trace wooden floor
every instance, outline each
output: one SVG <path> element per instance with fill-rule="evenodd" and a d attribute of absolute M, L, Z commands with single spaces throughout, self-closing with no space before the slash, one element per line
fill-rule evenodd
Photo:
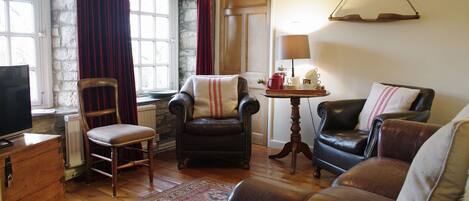
<path fill-rule="evenodd" d="M 268 155 L 279 151 L 261 146 L 253 145 L 251 164 L 250 170 L 245 170 L 224 162 L 215 162 L 199 164 L 189 164 L 189 168 L 179 171 L 177 168 L 176 156 L 174 151 L 167 152 L 158 154 L 155 161 L 154 170 L 154 184 L 152 189 L 148 184 L 148 177 L 146 172 L 146 168 L 140 168 L 136 170 L 123 172 L 119 174 L 118 181 L 118 194 L 116 198 L 112 198 L 112 192 L 109 178 L 99 177 L 89 185 L 79 181 L 70 181 L 66 183 L 66 200 L 83 201 L 130 200 L 139 200 L 139 197 L 148 193 L 156 191 L 160 192 L 186 182 L 199 178 L 206 177 L 234 184 L 242 180 L 251 176 L 256 176 L 268 178 L 286 183 L 294 184 L 300 188 L 309 188 L 315 190 L 319 190 L 323 188 L 329 187 L 334 178 L 332 175 L 323 171 L 321 180 L 313 179 L 313 169 L 310 161 L 302 155 L 298 158 L 297 172 L 294 176 L 289 174 L 290 155 L 280 160 L 272 160 L 268 159 Z"/>

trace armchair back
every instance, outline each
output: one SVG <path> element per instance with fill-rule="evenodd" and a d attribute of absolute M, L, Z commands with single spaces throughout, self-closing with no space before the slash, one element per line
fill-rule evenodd
<path fill-rule="evenodd" d="M 417 97 L 415 101 L 413 102 L 411 107 L 410 110 L 413 111 L 423 111 L 430 110 L 432 106 L 433 100 L 435 95 L 435 91 L 432 89 L 405 85 L 401 85 L 384 83 L 383 84 L 392 86 L 409 88 L 412 89 L 416 89 L 420 90 L 420 92 Z"/>

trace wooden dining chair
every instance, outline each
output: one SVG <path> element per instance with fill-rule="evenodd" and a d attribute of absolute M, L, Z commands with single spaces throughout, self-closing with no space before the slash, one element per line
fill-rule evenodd
<path fill-rule="evenodd" d="M 127 124 L 122 124 L 119 112 L 118 103 L 118 84 L 116 79 L 108 78 L 91 78 L 78 81 L 78 89 L 80 109 L 80 119 L 84 137 L 84 145 L 86 157 L 87 179 L 89 184 L 92 170 L 93 171 L 112 178 L 112 184 L 113 196 L 116 197 L 116 187 L 118 170 L 139 165 L 148 167 L 148 171 L 150 186 L 153 186 L 153 140 L 157 134 L 152 128 L 145 127 Z M 104 87 L 112 87 L 114 91 L 115 107 L 96 111 L 85 111 L 83 93 L 86 89 L 95 88 L 102 88 Z M 141 160 L 131 161 L 125 164 L 118 165 L 118 149 L 136 150 L 147 154 L 149 158 Z M 101 117 L 107 115 L 114 115 L 117 123 L 112 125 L 90 128 L 88 120 L 92 118 Z M 96 145 L 110 148 L 111 152 L 111 157 L 105 156 L 93 152 L 91 148 L 92 143 Z M 92 165 L 103 162 L 111 162 L 111 173 L 98 169 Z M 148 145 L 146 150 L 130 147 L 128 146 L 141 143 L 146 141 Z"/>

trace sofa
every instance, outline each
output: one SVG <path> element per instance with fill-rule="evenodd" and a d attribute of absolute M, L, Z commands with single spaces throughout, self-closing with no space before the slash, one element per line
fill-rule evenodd
<path fill-rule="evenodd" d="M 318 192 L 314 192 L 308 189 L 299 189 L 294 186 L 263 178 L 253 177 L 241 181 L 233 190 L 229 198 L 230 201 L 296 201 L 294 200 L 302 201 L 306 200 L 311 201 L 389 201 L 396 200 L 406 179 L 406 176 L 412 161 L 417 152 L 424 142 L 436 132 L 440 127 L 436 125 L 400 120 L 385 120 L 378 135 L 378 143 L 377 156 L 364 161 L 355 166 L 344 173 L 337 178 L 330 187 Z"/>

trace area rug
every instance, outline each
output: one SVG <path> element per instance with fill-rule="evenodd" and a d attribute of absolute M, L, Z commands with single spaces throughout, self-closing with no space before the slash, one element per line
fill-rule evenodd
<path fill-rule="evenodd" d="M 179 185 L 165 191 L 152 193 L 146 195 L 141 198 L 141 201 L 226 201 L 234 185 L 226 183 L 212 179 L 204 177 L 190 182 Z"/>

